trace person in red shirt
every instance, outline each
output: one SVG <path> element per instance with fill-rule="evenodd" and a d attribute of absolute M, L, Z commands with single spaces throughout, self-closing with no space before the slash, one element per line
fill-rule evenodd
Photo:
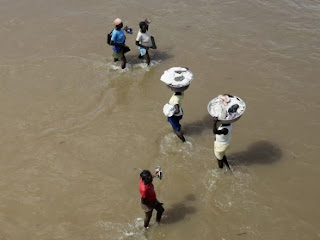
<path fill-rule="evenodd" d="M 149 224 L 150 220 L 152 216 L 153 209 L 156 209 L 157 212 L 156 221 L 158 223 L 160 222 L 164 209 L 162 206 L 163 203 L 161 203 L 157 200 L 155 191 L 154 190 L 154 185 L 152 184 L 153 178 L 157 175 L 157 171 L 153 176 L 149 170 L 143 170 L 140 174 L 139 188 L 141 199 L 141 206 L 143 210 L 145 213 L 144 223 L 144 227 L 147 228 Z"/>

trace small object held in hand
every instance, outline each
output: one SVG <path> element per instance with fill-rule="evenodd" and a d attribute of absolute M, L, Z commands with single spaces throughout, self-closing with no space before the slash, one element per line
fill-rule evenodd
<path fill-rule="evenodd" d="M 133 29 L 128 27 L 129 26 L 125 26 L 124 29 L 128 34 L 133 34 Z"/>
<path fill-rule="evenodd" d="M 132 34 L 133 34 L 133 29 L 132 28 L 128 28 L 126 31 L 127 33 Z"/>
<path fill-rule="evenodd" d="M 155 169 L 155 171 L 157 175 L 157 177 L 161 180 L 163 175 L 162 172 L 162 170 L 160 166 L 157 166 Z"/>

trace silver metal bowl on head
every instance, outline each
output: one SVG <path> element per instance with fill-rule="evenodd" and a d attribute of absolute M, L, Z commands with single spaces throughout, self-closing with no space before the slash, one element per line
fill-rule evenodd
<path fill-rule="evenodd" d="M 219 122 L 222 124 L 229 124 L 238 121 L 241 117 L 245 111 L 246 109 L 246 105 L 244 101 L 240 98 L 236 96 L 233 96 L 233 99 L 237 101 L 235 102 L 241 107 L 239 112 L 239 116 L 236 117 L 232 119 L 222 119 L 218 118 Z M 213 115 L 215 114 L 212 113 L 212 106 L 213 104 L 217 104 L 217 99 L 220 97 L 216 97 L 209 102 L 207 106 L 208 113 L 213 117 L 218 117 Z M 226 110 L 227 112 L 227 109 Z"/>
<path fill-rule="evenodd" d="M 170 88 L 173 92 L 182 92 L 188 89 L 190 85 L 184 86 L 185 87 L 180 87 L 169 85 L 167 85 L 169 89 Z"/>

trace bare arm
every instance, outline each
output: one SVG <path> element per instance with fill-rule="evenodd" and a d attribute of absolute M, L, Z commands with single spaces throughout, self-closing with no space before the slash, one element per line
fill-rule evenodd
<path fill-rule="evenodd" d="M 174 106 L 175 110 L 174 114 L 178 114 L 180 112 L 180 108 L 178 104 L 175 104 Z"/>
<path fill-rule="evenodd" d="M 213 117 L 213 133 L 216 134 L 220 135 L 224 134 L 222 135 L 227 135 L 228 133 L 228 129 L 226 128 L 224 128 L 220 130 L 217 129 L 217 125 L 218 119 L 217 117 Z"/>

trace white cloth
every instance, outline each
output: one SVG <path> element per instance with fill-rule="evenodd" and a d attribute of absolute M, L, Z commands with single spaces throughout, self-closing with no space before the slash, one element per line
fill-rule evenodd
<path fill-rule="evenodd" d="M 172 67 L 164 72 L 160 79 L 163 82 L 167 85 L 169 85 L 175 87 L 184 87 L 190 85 L 193 79 L 193 75 L 192 72 L 185 68 L 181 67 Z"/>
<path fill-rule="evenodd" d="M 136 40 L 137 41 L 142 45 L 147 47 L 151 47 L 152 45 L 151 36 L 147 30 L 146 33 L 142 33 L 140 30 L 137 35 Z"/>
<path fill-rule="evenodd" d="M 175 107 L 173 105 L 166 103 L 168 104 L 165 104 L 163 108 L 163 112 L 165 116 L 169 117 L 173 116 L 173 115 L 175 111 Z"/>
<path fill-rule="evenodd" d="M 216 141 L 222 144 L 226 144 L 230 142 L 231 138 L 232 125 L 231 124 L 227 126 L 222 126 L 221 124 L 218 128 L 218 130 L 222 130 L 223 128 L 227 128 L 228 130 L 228 134 L 224 135 L 225 134 L 216 134 Z"/>
<path fill-rule="evenodd" d="M 244 101 L 238 97 L 237 96 L 231 97 L 229 97 L 229 102 L 226 102 L 222 100 L 220 96 L 218 96 L 210 101 L 208 104 L 207 109 L 210 115 L 214 117 L 218 117 L 219 120 L 230 120 L 239 119 L 240 116 L 244 113 L 246 109 L 246 105 Z M 228 109 L 234 104 L 238 104 L 239 107 L 235 113 L 228 113 Z"/>

